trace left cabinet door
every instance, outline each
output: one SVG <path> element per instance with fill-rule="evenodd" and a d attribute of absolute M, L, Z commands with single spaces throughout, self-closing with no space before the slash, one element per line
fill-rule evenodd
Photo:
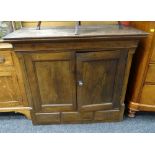
<path fill-rule="evenodd" d="M 75 80 L 75 54 L 71 52 L 54 52 L 50 53 L 42 52 L 36 52 L 34 53 L 27 53 L 23 54 L 25 63 L 27 78 L 28 78 L 29 86 L 31 92 L 33 103 L 32 103 L 34 119 L 38 123 L 45 123 L 54 122 L 56 123 L 60 121 L 60 117 L 59 112 L 66 111 L 71 111 L 75 109 L 76 107 L 76 95 L 75 91 L 76 87 L 75 88 L 76 83 Z"/>
<path fill-rule="evenodd" d="M 5 108 L 9 107 L 16 106 L 20 105 L 22 102 L 22 98 L 19 90 L 19 86 L 17 78 L 14 72 L 15 71 L 0 71 L 0 107 L 3 108 L 3 107 Z"/>

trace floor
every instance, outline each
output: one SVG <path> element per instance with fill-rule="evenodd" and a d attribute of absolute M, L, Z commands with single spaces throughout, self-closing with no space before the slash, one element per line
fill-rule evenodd
<path fill-rule="evenodd" d="M 128 118 L 126 115 L 122 122 L 112 123 L 102 123 L 86 124 L 82 124 L 52 125 L 33 126 L 30 120 L 28 120 L 22 115 L 10 113 L 3 113 L 1 114 L 0 115 L 0 132 L 3 133 L 154 133 L 155 131 L 155 113 L 138 113 L 136 117 L 137 118 Z"/>

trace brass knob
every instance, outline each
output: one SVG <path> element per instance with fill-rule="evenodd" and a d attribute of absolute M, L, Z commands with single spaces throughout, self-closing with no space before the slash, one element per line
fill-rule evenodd
<path fill-rule="evenodd" d="M 150 32 L 155 32 L 155 29 L 153 27 L 151 30 L 150 28 Z"/>
<path fill-rule="evenodd" d="M 83 81 L 79 80 L 81 81 L 78 81 L 78 85 L 81 86 L 83 86 Z"/>

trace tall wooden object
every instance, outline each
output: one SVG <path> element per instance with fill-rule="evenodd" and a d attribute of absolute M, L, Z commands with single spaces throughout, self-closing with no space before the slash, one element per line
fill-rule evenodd
<path fill-rule="evenodd" d="M 131 25 L 136 28 L 143 30 L 149 33 L 148 37 L 141 40 L 138 48 L 135 55 L 134 56 L 133 63 L 130 76 L 129 84 L 128 88 L 127 99 L 129 103 L 128 107 L 129 109 L 129 117 L 134 117 L 137 110 L 138 111 L 155 111 L 155 22 L 131 22 Z"/>
<path fill-rule="evenodd" d="M 1 42 L 0 45 L 0 112 L 13 112 L 25 114 L 28 119 L 31 119 L 30 114 L 30 109 L 31 109 L 28 105 L 28 103 L 25 90 L 24 87 L 23 80 L 21 76 L 21 72 L 18 59 L 13 51 L 12 46 L 11 44 Z"/>
<path fill-rule="evenodd" d="M 14 48 L 14 53 L 17 57 L 22 71 L 22 76 L 25 87 L 25 91 L 27 95 L 30 107 L 32 107 L 31 113 L 33 124 L 40 124 L 63 123 L 105 122 L 103 121 L 119 121 L 123 119 L 124 107 L 124 100 L 132 58 L 140 38 L 145 37 L 147 33 L 130 28 L 120 28 L 116 25 L 110 27 L 80 28 L 78 35 L 74 35 L 74 29 L 70 28 L 59 28 L 43 30 L 34 30 L 30 29 L 17 31 L 3 38 L 8 42 L 12 43 Z"/>

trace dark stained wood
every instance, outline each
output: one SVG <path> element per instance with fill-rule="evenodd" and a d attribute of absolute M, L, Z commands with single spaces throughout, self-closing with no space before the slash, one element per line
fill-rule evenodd
<path fill-rule="evenodd" d="M 76 112 L 63 112 L 61 118 L 62 116 L 62 122 L 66 123 L 73 122 L 71 123 L 76 123 L 89 122 L 90 121 L 91 122 L 93 120 L 94 114 L 93 112 L 86 112 L 82 113 Z"/>
<path fill-rule="evenodd" d="M 106 25 L 102 26 L 81 26 L 79 31 L 78 35 L 75 35 L 75 29 L 72 27 L 58 27 L 46 28 L 39 30 L 39 31 L 34 28 L 32 28 L 26 29 L 26 28 L 18 30 L 14 32 L 9 34 L 2 39 L 7 40 L 8 40 L 12 42 L 21 42 L 26 41 L 30 42 L 35 41 L 39 41 L 62 40 L 77 40 L 89 39 L 87 40 L 94 38 L 92 39 L 97 39 L 97 38 L 101 39 L 102 38 L 107 39 L 112 38 L 116 39 L 121 37 L 122 38 L 132 38 L 145 37 L 147 33 L 144 33 L 143 31 L 131 28 L 132 27 L 121 27 L 121 29 L 119 25 Z"/>
<path fill-rule="evenodd" d="M 108 108 L 110 109 L 115 108 L 119 108 L 120 99 L 116 96 L 120 96 L 124 70 L 125 68 L 125 62 L 126 61 L 122 62 L 127 58 L 123 56 L 127 54 L 127 52 L 121 51 L 102 51 L 98 52 L 78 53 L 77 54 L 77 102 L 80 110 L 89 111 L 103 110 Z M 84 83 L 81 87 L 78 83 L 80 81 Z"/>
<path fill-rule="evenodd" d="M 36 124 L 49 124 L 54 123 L 55 124 L 60 123 L 60 113 L 36 113 L 35 115 L 35 119 L 33 119 L 33 123 Z"/>
<path fill-rule="evenodd" d="M 46 49 L 46 51 L 52 51 L 56 50 L 60 52 L 61 50 L 65 51 L 64 50 L 68 51 L 69 50 L 73 51 L 74 50 L 89 51 L 93 51 L 97 49 L 117 49 L 132 48 L 136 48 L 138 44 L 138 40 L 120 40 L 110 41 L 99 39 L 100 40 L 93 39 L 90 41 L 86 40 L 82 41 L 72 41 L 74 40 L 68 41 L 59 41 L 55 42 L 53 41 L 49 43 L 47 43 L 39 42 L 40 46 L 38 46 L 38 43 L 27 43 L 25 47 L 24 44 L 18 43 L 14 43 L 14 50 L 17 51 L 21 52 L 22 51 L 27 51 L 32 52 L 32 48 L 33 50 L 33 52 L 37 51 L 42 51 Z M 65 45 L 67 44 L 68 46 Z M 81 49 L 82 46 L 82 50 Z"/>
<path fill-rule="evenodd" d="M 69 52 L 53 53 L 45 53 L 44 51 L 44 54 L 36 53 L 35 54 L 31 53 L 25 53 L 24 56 L 25 63 L 28 76 L 28 80 L 30 84 L 30 87 L 33 98 L 34 103 L 35 103 L 33 108 L 37 112 L 41 112 L 45 113 L 46 112 L 63 111 L 67 111 L 74 110 L 76 107 L 75 81 L 75 77 L 74 73 L 75 73 L 74 53 Z M 63 66 L 63 71 L 62 69 Z"/>
<path fill-rule="evenodd" d="M 95 28 L 82 28 L 79 34 L 75 36 L 72 31 L 74 29 L 55 29 L 39 31 L 25 30 L 24 29 L 9 35 L 5 37 L 6 42 L 10 42 L 13 43 L 14 51 L 15 55 L 18 57 L 22 73 L 24 83 L 29 104 L 32 108 L 31 114 L 32 120 L 34 124 L 72 123 L 102 122 L 111 121 L 120 121 L 123 119 L 124 107 L 124 98 L 126 91 L 132 58 L 132 56 L 138 44 L 139 39 L 144 37 L 148 34 L 135 29 L 124 27 L 121 29 L 115 25 L 115 26 Z"/>
<path fill-rule="evenodd" d="M 123 117 L 123 109 L 121 113 L 119 110 L 112 110 L 110 111 L 98 111 L 95 113 L 94 120 L 97 121 L 109 121 L 107 122 L 116 121 L 122 121 L 123 119 L 122 115 Z"/>
<path fill-rule="evenodd" d="M 125 76 L 124 74 L 125 77 L 123 83 L 123 85 L 121 97 L 121 103 L 123 103 L 125 98 L 127 87 L 129 75 L 131 66 L 132 60 L 135 50 L 134 47 L 133 49 L 129 49 L 127 59 L 125 71 Z"/>

